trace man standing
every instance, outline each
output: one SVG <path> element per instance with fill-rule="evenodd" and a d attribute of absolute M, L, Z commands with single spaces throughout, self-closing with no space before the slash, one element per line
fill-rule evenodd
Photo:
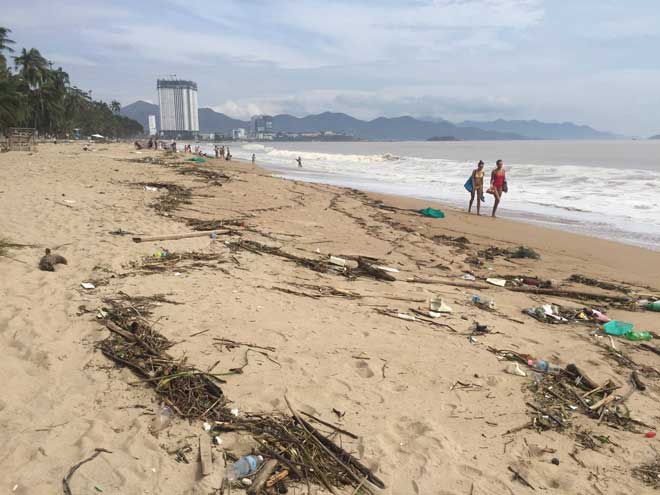
<path fill-rule="evenodd" d="M 297 163 L 299 168 L 302 168 L 302 160 L 300 156 L 298 156 L 298 158 L 296 160 Z"/>

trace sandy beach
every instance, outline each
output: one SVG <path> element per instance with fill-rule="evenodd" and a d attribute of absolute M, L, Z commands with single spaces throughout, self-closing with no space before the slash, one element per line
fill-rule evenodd
<path fill-rule="evenodd" d="M 296 408 L 358 435 L 332 437 L 384 481 L 386 494 L 641 494 L 655 491 L 636 467 L 656 462 L 658 439 L 644 436 L 657 428 L 660 382 L 658 355 L 621 337 L 608 338 L 593 320 L 550 325 L 523 314 L 523 309 L 551 303 L 567 308 L 602 308 L 613 318 L 635 324 L 636 329 L 660 332 L 660 313 L 637 310 L 631 300 L 660 295 L 660 252 L 485 216 L 479 217 L 428 202 L 279 179 L 248 163 L 211 160 L 198 165 L 154 151 L 135 152 L 129 144 L 100 144 L 84 153 L 79 144 L 42 144 L 36 153 L 0 153 L 0 239 L 25 246 L 9 247 L 0 260 L 0 342 L 4 351 L 0 371 L 5 383 L 0 401 L 0 476 L 3 492 L 21 494 L 62 493 L 62 479 L 70 468 L 100 448 L 110 451 L 81 466 L 70 479 L 72 493 L 139 494 L 220 494 L 221 474 L 201 477 L 196 444 L 203 421 L 177 418 L 156 437 L 149 429 L 160 402 L 154 388 L 104 356 L 96 345 L 110 334 L 101 317 L 113 298 L 135 305 L 139 295 L 153 300 L 152 314 L 144 318 L 175 345 L 167 351 L 200 369 L 222 373 L 240 367 L 242 372 L 225 375 L 222 390 L 239 414 L 286 412 L 285 394 Z M 589 389 L 567 402 L 542 389 L 546 377 L 521 364 L 525 377 L 506 372 L 514 363 L 507 352 L 544 359 L 564 368 L 573 362 L 613 398 L 583 415 Z M 316 271 L 283 257 L 240 248 L 239 240 L 253 241 L 308 260 L 374 258 L 373 265 L 396 269 L 393 281 Z M 229 234 L 134 244 L 131 237 L 188 233 L 203 220 L 229 228 Z M 484 283 L 486 277 L 550 279 L 556 292 L 514 291 Z M 226 453 L 241 456 L 256 446 L 243 433 L 219 433 L 222 444 L 212 446 L 217 465 Z M 511 250 L 523 245 L 537 251 L 541 259 L 516 259 L 496 251 L 492 260 L 481 253 L 491 247 Z M 433 297 L 441 297 L 453 310 L 436 319 L 416 316 L 413 310 L 427 311 Z M 40 271 L 37 265 L 46 247 L 68 259 L 53 272 Z M 446 211 L 445 219 L 425 218 L 415 210 L 433 205 Z M 470 302 L 473 295 L 495 299 L 497 309 L 488 311 Z M 223 346 L 218 338 L 275 349 L 248 353 L 245 346 Z M 149 270 L 161 248 L 175 254 L 173 261 Z M 568 280 L 574 274 L 614 285 L 606 289 Z M 182 188 L 170 204 L 163 203 L 172 184 Z M 631 372 L 636 371 L 646 390 L 631 387 Z M 304 484 L 290 482 L 289 493 L 308 493 Z M 488 326 L 488 333 L 472 334 L 474 322 Z M 184 258 L 190 252 L 208 254 L 205 259 Z M 356 493 L 353 486 L 336 488 L 336 493 Z M 476 281 L 463 280 L 464 273 L 474 274 Z M 311 493 L 330 493 L 316 485 Z"/>

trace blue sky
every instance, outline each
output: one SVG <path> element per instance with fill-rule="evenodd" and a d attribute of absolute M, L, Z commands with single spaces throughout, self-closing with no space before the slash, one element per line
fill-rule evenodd
<path fill-rule="evenodd" d="M 65 68 L 79 87 L 93 90 L 93 97 L 130 103 L 138 99 L 155 100 L 155 78 L 171 74 L 198 82 L 200 104 L 242 119 L 254 113 L 291 113 L 300 115 L 328 110 L 345 112 L 361 118 L 406 115 L 454 120 L 533 119 L 548 121 L 572 121 L 628 135 L 643 136 L 660 132 L 660 6 L 656 0 L 611 1 L 607 0 L 227 0 L 100 1 L 2 0 L 2 25 L 11 28 L 18 47 L 38 47 L 46 57 Z"/>

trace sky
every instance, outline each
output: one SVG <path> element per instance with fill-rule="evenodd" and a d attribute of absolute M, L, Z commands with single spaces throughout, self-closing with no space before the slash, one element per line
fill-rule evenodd
<path fill-rule="evenodd" d="M 405 115 L 452 120 L 536 119 L 551 122 L 571 121 L 630 136 L 645 136 L 660 133 L 660 12 L 658 0 L 335 0 L 83 0 L 0 0 L 0 25 L 10 28 L 17 48 L 36 47 L 57 66 L 62 65 L 77 86 L 92 90 L 95 98 L 120 101 L 124 106 L 138 100 L 156 101 L 156 78 L 173 75 L 198 82 L 200 105 L 243 119 L 258 113 L 303 115 L 325 111 L 345 112 L 362 119 Z"/>

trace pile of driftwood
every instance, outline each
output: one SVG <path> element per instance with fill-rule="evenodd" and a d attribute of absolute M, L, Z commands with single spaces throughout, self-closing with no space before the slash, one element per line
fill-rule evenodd
<path fill-rule="evenodd" d="M 220 386 L 224 381 L 219 377 L 234 373 L 215 373 L 199 370 L 185 361 L 169 355 L 167 351 L 173 344 L 150 325 L 148 321 L 135 315 L 128 305 L 112 299 L 103 321 L 112 334 L 97 345 L 104 355 L 119 365 L 127 367 L 140 377 L 145 384 L 151 386 L 163 402 L 172 408 L 180 417 L 207 421 L 212 424 L 214 431 L 239 431 L 248 433 L 258 441 L 257 453 L 270 461 L 264 464 L 280 479 L 304 484 L 322 486 L 334 494 L 341 486 L 352 486 L 371 493 L 373 486 L 384 488 L 384 483 L 358 460 L 310 423 L 315 421 L 332 431 L 333 435 L 356 436 L 329 423 L 313 417 L 306 420 L 294 409 L 286 398 L 290 413 L 233 415 Z"/>
<path fill-rule="evenodd" d="M 180 204 L 191 204 L 192 193 L 190 189 L 176 184 L 155 182 L 143 182 L 135 184 L 135 185 L 143 187 L 148 187 L 160 189 L 165 189 L 167 193 L 159 196 L 159 198 L 153 203 L 150 206 L 160 213 L 168 213 L 177 209 Z"/>
<path fill-rule="evenodd" d="M 631 417 L 625 402 L 635 390 L 644 390 L 645 386 L 636 371 L 631 372 L 628 388 L 622 393 L 618 392 L 621 387 L 609 380 L 603 384 L 598 384 L 574 364 L 571 364 L 557 373 L 540 373 L 540 378 L 533 381 L 529 386 L 533 396 L 533 402 L 527 402 L 532 421 L 526 426 L 541 430 L 552 429 L 562 431 L 570 428 L 574 413 L 580 413 L 610 427 L 639 433 L 639 427 L 650 428 L 651 427 Z M 509 350 L 488 349 L 495 353 L 499 358 L 520 363 L 523 367 L 527 367 L 529 357 Z"/>
<path fill-rule="evenodd" d="M 652 462 L 640 465 L 632 468 L 632 472 L 633 476 L 648 485 L 656 489 L 660 489 L 660 455 Z"/>
<path fill-rule="evenodd" d="M 225 256 L 219 253 L 187 252 L 175 252 L 163 251 L 161 255 L 145 257 L 138 261 L 131 262 L 130 266 L 134 269 L 144 274 L 152 274 L 175 270 L 182 273 L 192 270 L 197 270 L 211 266 L 217 266 L 228 262 Z"/>
<path fill-rule="evenodd" d="M 348 259 L 352 259 L 357 263 L 357 267 L 341 266 L 331 263 L 329 259 L 324 258 L 318 259 L 307 258 L 289 253 L 278 247 L 270 246 L 251 240 L 240 239 L 240 240 L 228 242 L 228 246 L 234 251 L 245 250 L 261 255 L 266 254 L 282 258 L 293 262 L 300 266 L 304 267 L 316 272 L 325 273 L 339 273 L 350 279 L 352 279 L 363 276 L 385 281 L 392 281 L 397 280 L 391 274 L 386 271 L 379 268 L 373 264 L 378 261 L 373 258 L 358 256 L 351 257 L 345 256 Z"/>

